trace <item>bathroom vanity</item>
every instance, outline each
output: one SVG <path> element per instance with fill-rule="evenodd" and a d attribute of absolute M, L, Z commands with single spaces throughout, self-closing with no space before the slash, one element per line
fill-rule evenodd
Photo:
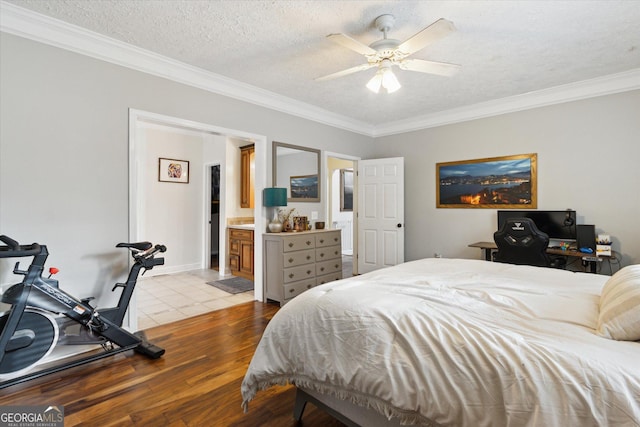
<path fill-rule="evenodd" d="M 232 276 L 242 277 L 250 280 L 254 280 L 254 224 L 246 224 L 244 225 L 230 225 L 228 228 L 229 246 L 229 263 Z"/>

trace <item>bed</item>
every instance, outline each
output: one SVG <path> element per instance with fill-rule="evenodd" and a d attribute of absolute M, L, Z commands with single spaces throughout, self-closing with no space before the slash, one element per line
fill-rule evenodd
<path fill-rule="evenodd" d="M 258 391 L 277 384 L 293 384 L 300 390 L 294 416 L 300 418 L 306 400 L 325 406 L 348 425 L 499 426 L 640 426 L 640 325 L 640 265 L 625 267 L 612 277 L 545 268 L 478 261 L 433 258 L 411 262 L 312 288 L 285 305 L 270 321 L 252 359 L 241 387 L 244 411 Z"/>

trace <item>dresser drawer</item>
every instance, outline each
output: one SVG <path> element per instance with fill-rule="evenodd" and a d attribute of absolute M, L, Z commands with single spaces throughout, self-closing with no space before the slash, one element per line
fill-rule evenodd
<path fill-rule="evenodd" d="M 315 247 L 325 247 L 335 245 L 339 245 L 341 236 L 340 232 L 334 232 L 330 233 L 325 233 L 315 236 Z"/>
<path fill-rule="evenodd" d="M 315 250 L 315 260 L 320 261 L 328 260 L 336 258 L 341 258 L 341 245 L 336 245 L 338 246 L 334 246 L 319 248 Z"/>
<path fill-rule="evenodd" d="M 307 234 L 308 235 L 292 236 L 286 236 L 283 240 L 283 251 L 286 252 L 315 248 L 315 240 L 313 235 Z"/>
<path fill-rule="evenodd" d="M 314 263 L 316 260 L 316 253 L 314 249 L 308 249 L 295 252 L 290 252 L 285 254 L 283 258 L 283 267 L 286 268 L 293 267 L 305 264 Z"/>
<path fill-rule="evenodd" d="M 313 279 L 309 279 L 288 284 L 284 285 L 284 299 L 287 300 L 293 298 L 308 289 L 310 289 L 316 285 L 316 278 L 311 278 Z"/>
<path fill-rule="evenodd" d="M 341 259 L 334 259 L 332 260 L 324 261 L 316 263 L 316 275 L 318 276 L 336 272 L 341 272 L 342 268 L 342 264 Z"/>
<path fill-rule="evenodd" d="M 308 264 L 295 267 L 284 269 L 284 275 L 283 279 L 284 283 L 288 283 L 296 281 L 315 277 L 316 273 L 316 266 L 313 264 Z"/>
<path fill-rule="evenodd" d="M 316 285 L 320 285 L 326 283 L 342 279 L 342 272 L 340 271 L 341 272 L 336 272 L 316 277 Z"/>

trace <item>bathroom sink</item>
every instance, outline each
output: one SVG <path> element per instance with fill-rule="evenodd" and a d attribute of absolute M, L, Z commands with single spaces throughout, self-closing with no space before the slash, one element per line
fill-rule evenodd
<path fill-rule="evenodd" d="M 234 225 L 229 225 L 229 228 L 233 228 L 250 230 L 254 230 L 255 228 L 255 224 L 238 224 Z"/>

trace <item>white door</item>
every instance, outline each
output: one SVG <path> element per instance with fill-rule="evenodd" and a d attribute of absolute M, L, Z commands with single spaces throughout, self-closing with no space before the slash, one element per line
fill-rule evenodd
<path fill-rule="evenodd" d="M 357 262 L 359 274 L 394 265 L 404 262 L 404 158 L 388 158 L 386 159 L 362 160 L 358 162 L 357 194 L 358 200 L 358 257 Z"/>

